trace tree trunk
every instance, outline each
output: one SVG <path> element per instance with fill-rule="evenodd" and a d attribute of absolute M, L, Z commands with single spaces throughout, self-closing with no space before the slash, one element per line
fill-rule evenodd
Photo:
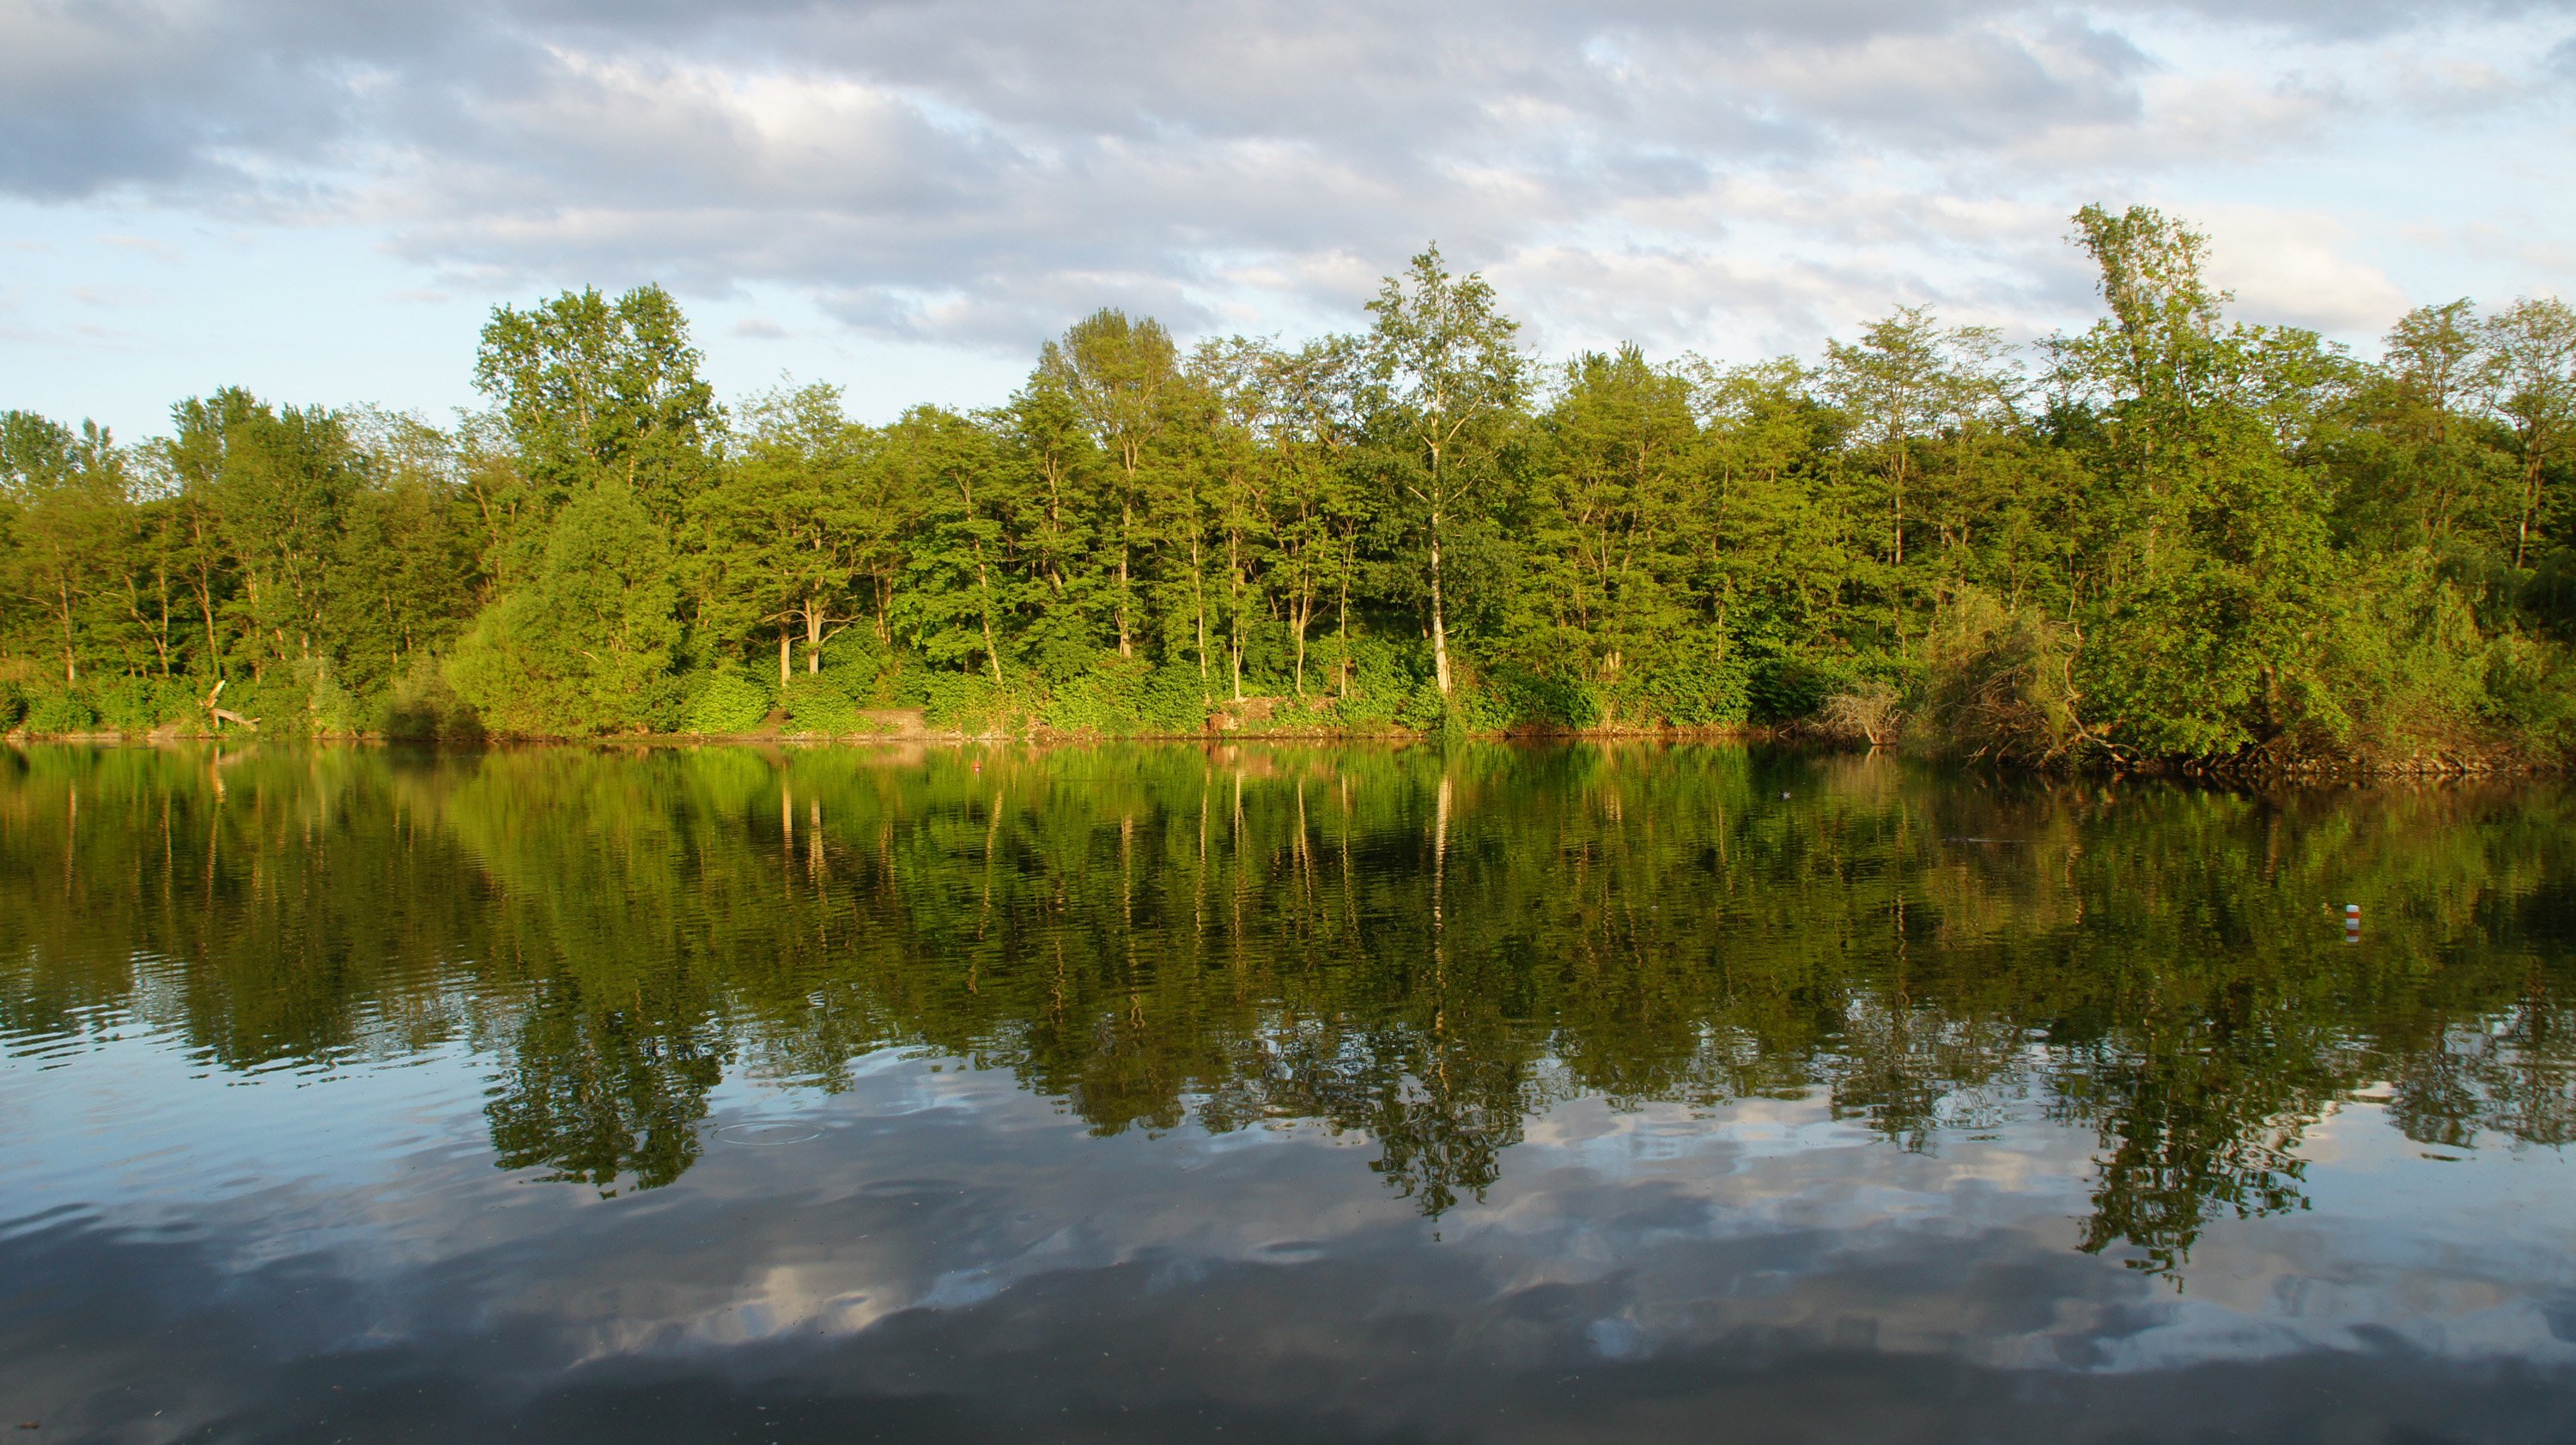
<path fill-rule="evenodd" d="M 2525 502 L 2519 521 L 2514 565 L 2517 571 L 2523 569 L 2532 524 L 2540 499 L 2544 480 L 2538 446 L 2527 444 L 2525 470 Z"/>
<path fill-rule="evenodd" d="M 1346 533 L 1343 564 L 1339 571 L 1337 601 L 1338 656 L 1336 666 L 1336 691 L 1338 700 L 1347 702 L 1352 668 L 1349 652 L 1348 612 L 1349 580 L 1354 559 L 1355 541 L 1352 535 Z"/>
<path fill-rule="evenodd" d="M 1294 693 L 1301 701 L 1304 696 L 1303 681 L 1308 629 L 1310 625 L 1313 608 L 1311 595 L 1301 598 L 1292 610 L 1294 641 Z"/>
<path fill-rule="evenodd" d="M 1453 685 L 1452 672 L 1446 640 L 1442 574 L 1441 509 L 1435 506 L 1431 512 L 1429 558 L 1430 631 L 1434 654 L 1437 688 L 1445 700 L 1451 695 Z"/>
<path fill-rule="evenodd" d="M 819 675 L 820 655 L 824 640 L 823 634 L 824 622 L 823 598 L 819 593 L 809 596 L 805 610 L 808 674 Z"/>
<path fill-rule="evenodd" d="M 791 678 L 792 632 L 789 622 L 782 618 L 780 623 L 779 644 L 779 685 L 783 692 Z"/>
<path fill-rule="evenodd" d="M 988 571 L 979 543 L 976 547 L 979 588 L 982 599 L 981 613 L 982 629 L 991 670 L 997 689 L 1004 688 L 1005 682 L 993 618 L 992 600 Z"/>
<path fill-rule="evenodd" d="M 1209 699 L 1210 666 L 1208 656 L 1207 630 L 1204 591 L 1204 569 L 1200 543 L 1194 518 L 1190 550 L 1193 572 L 1193 589 L 1198 666 L 1201 673 L 1203 703 Z"/>
<path fill-rule="evenodd" d="M 1129 623 L 1130 578 L 1129 563 L 1129 535 L 1132 528 L 1132 506 L 1122 498 L 1118 564 L 1118 593 L 1116 609 L 1117 645 L 1121 658 L 1134 655 Z M 1131 471 L 1128 484 L 1132 491 L 1133 480 Z"/>
<path fill-rule="evenodd" d="M 1242 684 L 1243 622 L 1245 581 L 1240 556 L 1240 532 L 1230 527 L 1228 535 L 1229 573 L 1229 653 L 1232 700 L 1240 704 L 1244 699 Z"/>
<path fill-rule="evenodd" d="M 58 577 L 57 582 L 66 686 L 77 686 L 77 670 L 73 620 L 74 608 L 71 592 L 67 580 Z"/>

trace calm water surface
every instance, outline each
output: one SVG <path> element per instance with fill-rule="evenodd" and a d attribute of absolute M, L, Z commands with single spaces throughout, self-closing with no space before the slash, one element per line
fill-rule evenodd
<path fill-rule="evenodd" d="M 2123 783 L 2047 788 L 1848 758 L 1689 748 L 510 751 L 464 755 L 264 749 L 0 751 L 0 1424 L 14 1441 L 919 1440 L 2569 1441 L 2576 1418 L 2576 799 L 2554 783 L 2240 794 Z"/>

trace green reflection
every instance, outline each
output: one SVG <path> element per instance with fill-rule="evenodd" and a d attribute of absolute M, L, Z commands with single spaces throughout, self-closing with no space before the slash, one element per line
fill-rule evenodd
<path fill-rule="evenodd" d="M 1373 1138 L 1387 1184 L 1433 1214 L 1482 1196 L 1535 1112 L 1573 1096 L 1694 1105 L 1815 1094 L 1903 1150 L 2024 1118 L 2055 1118 L 2099 1136 L 2085 1247 L 2169 1272 L 2210 1218 L 2300 1207 L 2302 1131 L 2365 1089 L 2426 1145 L 2564 1144 L 2576 1119 L 2569 988 L 2569 796 L 2554 784 L 2246 794 L 2093 783 L 2056 786 L 1923 772 L 1881 759 L 1656 746 L 1428 749 L 1130 747 L 1047 750 L 254 751 L 29 749 L 0 756 L 0 1022 L 13 1048 L 58 1047 L 141 1015 L 226 1069 L 390 1058 L 460 1042 L 496 1059 L 487 1115 L 500 1164 L 609 1190 L 670 1183 L 697 1158 L 708 1092 L 728 1070 L 832 1091 L 859 1054 L 897 1044 L 1007 1070 L 1104 1133 L 1306 1119 Z M 2344 943 L 2342 905 L 2364 906 L 2364 941 Z"/>

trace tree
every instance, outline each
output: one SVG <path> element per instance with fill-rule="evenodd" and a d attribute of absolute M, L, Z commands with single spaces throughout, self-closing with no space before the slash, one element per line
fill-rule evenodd
<path fill-rule="evenodd" d="M 1906 307 L 1868 326 L 1857 343 L 1828 342 L 1824 378 L 1829 395 L 1853 418 L 1855 439 L 1885 488 L 1888 581 L 1885 600 L 1896 642 L 1902 646 L 1912 583 L 1907 562 L 1909 483 L 1920 493 L 1939 480 L 1955 504 L 1932 517 L 1945 550 L 1966 545 L 1972 515 L 1987 510 L 1985 498 L 1970 499 L 1980 444 L 1993 423 L 2009 421 L 2011 386 L 2000 360 L 2004 344 L 1991 328 L 1943 326 L 1926 308 Z"/>
<path fill-rule="evenodd" d="M 1141 512 L 1149 506 L 1153 450 L 1167 428 L 1180 380 L 1177 347 L 1160 323 L 1150 318 L 1132 320 L 1116 308 L 1104 308 L 1070 328 L 1063 339 L 1043 347 L 1038 370 L 1071 398 L 1116 469 L 1101 528 L 1115 549 L 1113 605 L 1118 651 L 1124 657 L 1134 652 L 1136 597 L 1132 570 Z"/>
<path fill-rule="evenodd" d="M 449 668 L 456 690 L 501 732 L 518 734 L 591 733 L 631 730 L 651 724 L 667 703 L 672 664 L 681 633 L 670 549 L 653 521 L 619 477 L 601 477 L 561 510 L 547 536 L 542 559 L 530 583 L 481 615 Z"/>
<path fill-rule="evenodd" d="M 1685 377 L 1651 366 L 1637 348 L 1628 345 L 1612 355 L 1591 352 L 1566 365 L 1559 398 L 1540 422 L 1534 471 L 1538 495 L 1527 537 L 1528 597 L 1551 613 L 1552 627 L 1529 638 L 1539 645 L 1531 663 L 1581 659 L 1584 676 L 1609 688 L 1622 684 L 1633 665 L 1678 637 L 1693 620 L 1689 594 L 1690 492 L 1700 463 L 1698 433 Z"/>
<path fill-rule="evenodd" d="M 1352 459 L 1363 438 L 1356 403 L 1363 388 L 1365 361 L 1356 338 L 1337 336 L 1310 342 L 1291 353 L 1264 346 L 1255 358 L 1265 405 L 1256 430 L 1269 453 L 1268 483 L 1258 500 L 1279 603 L 1290 633 L 1292 686 L 1296 696 L 1305 697 L 1309 635 L 1328 593 L 1334 598 L 1340 636 L 1335 650 L 1337 690 L 1347 691 L 1349 596 L 1356 569 L 1355 542 L 1371 511 L 1366 494 L 1351 476 Z"/>
<path fill-rule="evenodd" d="M 2512 426 L 2520 454 L 2522 485 L 2512 561 L 2516 570 L 2525 567 L 2535 522 L 2539 518 L 2548 466 L 2566 452 L 2571 435 L 2576 435 L 2576 309 L 2555 298 L 2524 298 L 2486 321 L 2484 377 L 2492 408 Z"/>
<path fill-rule="evenodd" d="M 923 500 L 924 533 L 908 568 L 918 581 L 904 610 L 917 643 L 932 662 L 963 661 L 979 656 L 997 689 L 1008 686 L 1004 660 L 1008 615 L 1017 599 L 1003 564 L 1004 531 L 990 492 L 979 497 L 979 486 L 990 476 L 998 449 L 993 431 L 956 412 L 925 406 L 912 409 L 890 429 L 891 463 L 905 471 L 909 490 Z"/>
<path fill-rule="evenodd" d="M 713 520 L 715 539 L 710 561 L 722 574 L 721 596 L 755 614 L 739 621 L 777 624 L 780 685 L 790 678 L 792 634 L 801 631 L 808 674 L 819 673 L 825 644 L 853 620 L 851 589 L 866 563 L 870 541 L 866 478 L 879 464 L 876 433 L 845 418 L 840 388 L 818 383 L 756 397 L 746 409 L 747 428 L 719 486 L 700 496 L 698 506 Z"/>
<path fill-rule="evenodd" d="M 1031 644 L 1040 671 L 1052 680 L 1063 681 L 1087 672 L 1104 637 L 1115 637 L 1101 613 L 1104 596 L 1114 613 L 1120 595 L 1098 567 L 1101 479 L 1105 458 L 1092 436 L 1068 370 L 1041 364 L 1005 407 L 1007 441 L 1004 465 L 1018 503 L 1015 554 L 1020 568 L 1037 587 Z"/>
<path fill-rule="evenodd" d="M 332 650 L 326 627 L 347 511 L 366 484 L 365 463 L 343 419 L 322 408 L 277 408 L 238 388 L 224 388 L 203 399 L 189 399 L 174 408 L 175 433 L 168 455 L 183 487 L 200 497 L 223 556 L 238 575 L 240 586 L 231 603 L 255 673 L 275 663 L 307 659 Z"/>
<path fill-rule="evenodd" d="M 1497 470 L 1505 434 L 1522 403 L 1526 362 L 1514 343 L 1518 324 L 1499 311 L 1493 290 L 1478 273 L 1452 277 L 1435 245 L 1413 258 L 1404 278 L 1388 277 L 1368 308 L 1374 319 L 1367 343 L 1372 376 L 1387 426 L 1401 437 L 1405 452 L 1398 486 L 1423 509 L 1429 632 L 1438 688 L 1445 699 L 1454 692 L 1443 584 L 1443 549 L 1459 512 Z"/>
<path fill-rule="evenodd" d="M 616 478 L 666 531 L 685 515 L 689 500 L 710 478 L 708 446 L 719 419 L 711 387 L 697 375 L 703 357 L 690 341 L 686 320 L 675 300 L 659 286 L 647 284 L 612 300 L 595 289 L 567 292 L 527 310 L 498 306 L 483 329 L 475 369 L 476 386 L 493 399 L 548 510 L 603 476 Z"/>
<path fill-rule="evenodd" d="M 2386 333 L 2383 366 L 2356 388 L 2356 425 L 2346 443 L 2353 474 L 2342 507 L 2350 524 L 2407 529 L 2408 544 L 2438 546 L 2451 543 L 2465 512 L 2473 527 L 2496 502 L 2495 463 L 2500 459 L 2477 412 L 2483 401 L 2486 333 L 2471 301 L 2463 299 L 2411 311 Z"/>
<path fill-rule="evenodd" d="M 108 432 L 89 422 L 78 432 L 26 411 L 0 412 L 0 484 L 16 511 L 11 592 L 47 618 L 66 687 L 80 682 L 81 614 L 106 582 L 128 490 L 125 465 Z"/>
<path fill-rule="evenodd" d="M 2336 562 L 2325 525 L 2326 500 L 2318 471 L 2284 445 L 2310 431 L 2322 357 L 2313 337 L 2224 325 L 2223 297 L 2200 274 L 2206 247 L 2201 235 L 2145 206 L 2115 217 L 2094 205 L 2074 218 L 2113 315 L 2082 336 L 2054 340 L 2060 379 L 2092 409 L 2098 488 L 2091 503 L 2096 573 L 2080 672 L 2089 716 L 2117 750 L 2208 756 L 2288 739 L 2345 733 L 2350 723 L 2317 670 Z"/>

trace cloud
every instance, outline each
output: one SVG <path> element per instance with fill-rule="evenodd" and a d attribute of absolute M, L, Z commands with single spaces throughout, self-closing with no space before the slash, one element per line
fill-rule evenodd
<path fill-rule="evenodd" d="M 1345 315 L 1382 272 L 1429 237 L 1530 292 L 1541 338 L 1789 336 L 1909 299 L 2001 320 L 2040 317 L 2068 291 L 2054 248 L 2073 203 L 2137 190 L 2156 176 L 2325 148 L 2361 114 L 2540 105 L 2568 0 L 2427 5 L 2398 0 L 2108 3 L 2078 9 L 2012 0 L 1613 0 L 1594 6 L 1286 0 L 885 4 L 859 0 L 469 0 L 428 8 L 301 0 L 0 0 L 0 194 L 56 202 L 80 198 L 365 231 L 442 278 L 503 291 L 659 279 L 701 296 L 783 284 L 859 333 L 1015 351 L 1102 303 L 1147 309 L 1184 328 Z M 2350 274 L 2295 299 L 2289 274 L 2244 282 L 2300 315 L 2357 315 L 2377 304 Z M 2429 61 L 2427 39 L 2465 37 L 2469 56 Z"/>
<path fill-rule="evenodd" d="M 2215 282 L 2235 293 L 2238 307 L 2249 319 L 2334 332 L 2376 334 L 2384 331 L 2410 307 L 2406 293 L 2380 268 L 2347 255 L 2348 228 L 2330 216 L 2257 207 L 2215 209 L 2199 219 L 2212 242 L 2210 271 Z"/>

